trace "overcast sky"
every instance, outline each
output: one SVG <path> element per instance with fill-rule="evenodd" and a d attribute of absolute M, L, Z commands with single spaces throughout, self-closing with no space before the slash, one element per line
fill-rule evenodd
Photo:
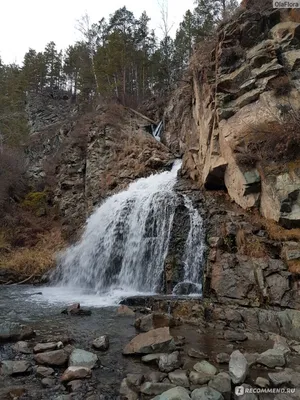
<path fill-rule="evenodd" d="M 8 0 L 1 3 L 0 24 L 0 56 L 5 63 L 17 62 L 21 63 L 25 53 L 29 48 L 33 48 L 38 51 L 43 50 L 46 44 L 51 41 L 55 42 L 58 49 L 63 49 L 74 42 L 79 39 L 79 34 L 75 28 L 76 22 L 86 11 L 90 16 L 92 22 L 97 22 L 103 17 L 107 17 L 116 10 L 124 5 L 137 16 L 138 18 L 145 9 L 151 19 L 150 23 L 152 28 L 156 30 L 157 35 L 160 35 L 159 24 L 160 26 L 160 9 L 158 3 L 161 0 L 47 0 Z M 186 10 L 193 8 L 194 0 L 169 0 L 169 22 L 174 24 L 172 34 L 174 34 Z"/>

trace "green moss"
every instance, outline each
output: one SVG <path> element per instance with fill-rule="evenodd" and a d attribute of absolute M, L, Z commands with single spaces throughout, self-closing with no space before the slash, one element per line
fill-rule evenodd
<path fill-rule="evenodd" d="M 31 192 L 27 194 L 22 204 L 22 206 L 23 206 L 33 212 L 38 216 L 42 216 L 46 214 L 47 214 L 47 202 L 48 196 L 46 191 L 41 191 L 43 192 Z"/>

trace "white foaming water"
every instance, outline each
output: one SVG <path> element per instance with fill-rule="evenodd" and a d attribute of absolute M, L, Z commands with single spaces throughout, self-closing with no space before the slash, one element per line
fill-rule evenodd
<path fill-rule="evenodd" d="M 164 262 L 167 254 L 170 236 L 174 215 L 179 198 L 174 189 L 181 162 L 175 162 L 172 170 L 140 179 L 130 185 L 127 190 L 110 197 L 94 212 L 88 220 L 84 234 L 79 242 L 59 255 L 58 267 L 53 277 L 56 286 L 38 289 L 43 293 L 44 300 L 51 302 L 79 302 L 83 305 L 94 306 L 109 306 L 118 304 L 120 299 L 139 294 L 147 295 L 160 292 L 163 287 Z M 186 266 L 184 279 L 198 284 L 201 278 L 200 273 L 203 250 L 197 241 L 202 242 L 202 220 L 189 199 L 185 197 L 184 202 L 190 213 L 190 231 L 188 236 L 183 260 Z"/>

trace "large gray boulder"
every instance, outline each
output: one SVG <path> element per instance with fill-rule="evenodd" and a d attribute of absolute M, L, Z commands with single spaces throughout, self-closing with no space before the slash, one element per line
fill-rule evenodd
<path fill-rule="evenodd" d="M 169 373 L 168 376 L 168 377 L 172 384 L 174 384 L 174 385 L 188 388 L 189 386 L 189 379 L 188 379 L 186 371 L 182 370 L 176 370 L 174 371 Z"/>
<path fill-rule="evenodd" d="M 285 357 L 285 351 L 281 349 L 276 349 L 275 347 L 274 349 L 270 349 L 261 354 L 260 355 L 257 360 L 257 363 L 264 365 L 270 368 L 280 367 L 284 366 L 286 362 Z"/>
<path fill-rule="evenodd" d="M 161 372 L 170 372 L 181 367 L 182 363 L 179 352 L 177 351 L 170 354 L 163 354 L 159 359 L 158 365 Z"/>
<path fill-rule="evenodd" d="M 96 354 L 80 349 L 74 349 L 71 354 L 69 360 L 69 366 L 77 366 L 89 368 L 91 369 L 95 367 L 99 361 L 98 357 Z"/>
<path fill-rule="evenodd" d="M 229 374 L 225 372 L 222 372 L 212 378 L 208 385 L 210 387 L 214 389 L 223 394 L 230 394 L 231 392 L 231 379 Z"/>
<path fill-rule="evenodd" d="M 149 331 L 150 332 L 140 334 L 131 340 L 131 342 L 126 345 L 123 351 L 123 355 L 140 354 L 148 354 L 162 352 L 167 352 L 175 349 L 174 339 L 170 334 L 169 327 L 163 327 L 165 328 L 160 328 Z"/>
<path fill-rule="evenodd" d="M 200 362 L 195 364 L 193 368 L 196 372 L 202 373 L 207 375 L 210 376 L 216 375 L 218 371 L 216 367 L 204 360 Z"/>
<path fill-rule="evenodd" d="M 27 361 L 12 361 L 8 360 L 6 361 L 2 361 L 0 365 L 1 365 L 1 369 L 0 370 L 2 375 L 10 375 L 12 376 L 26 374 L 31 372 L 32 368 L 31 369 L 31 364 Z"/>
<path fill-rule="evenodd" d="M 47 352 L 39 353 L 34 356 L 35 361 L 39 364 L 53 366 L 61 366 L 67 363 L 68 359 L 68 353 L 63 350 L 54 350 L 56 351 L 51 351 Z"/>
<path fill-rule="evenodd" d="M 229 364 L 229 372 L 232 382 L 235 384 L 243 383 L 244 382 L 248 372 L 248 364 L 246 358 L 238 349 L 231 354 Z"/>

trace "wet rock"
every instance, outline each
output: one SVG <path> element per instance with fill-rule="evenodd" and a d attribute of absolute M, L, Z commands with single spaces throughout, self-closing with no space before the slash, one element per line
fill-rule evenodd
<path fill-rule="evenodd" d="M 64 382 L 68 382 L 73 380 L 84 379 L 91 377 L 91 369 L 83 366 L 69 366 L 64 372 L 61 378 L 61 381 Z"/>
<path fill-rule="evenodd" d="M 30 339 L 35 336 L 35 333 L 33 329 L 29 326 L 25 326 L 19 323 L 6 321 L 1 323 L 0 324 L 0 343 L 2 342 L 13 341 L 21 341 L 25 339 Z"/>
<path fill-rule="evenodd" d="M 54 370 L 51 368 L 44 367 L 42 366 L 38 366 L 36 370 L 36 375 L 40 377 L 48 377 L 54 374 Z"/>
<path fill-rule="evenodd" d="M 194 367 L 193 367 L 196 372 L 199 372 L 205 374 L 209 376 L 212 376 L 218 373 L 217 368 L 205 360 L 195 364 Z"/>
<path fill-rule="evenodd" d="M 237 350 L 232 353 L 230 357 L 229 368 L 229 372 L 232 382 L 235 384 L 243 383 L 244 382 L 248 372 L 248 364 L 246 359 L 242 353 L 238 350 Z"/>
<path fill-rule="evenodd" d="M 177 351 L 170 354 L 164 354 L 159 358 L 158 365 L 160 371 L 163 372 L 170 372 L 181 367 L 182 363 L 179 352 Z"/>
<path fill-rule="evenodd" d="M 38 353 L 42 352 L 51 351 L 57 349 L 57 343 L 51 342 L 49 343 L 38 343 L 33 349 L 34 353 Z"/>
<path fill-rule="evenodd" d="M 202 289 L 200 285 L 189 282 L 181 282 L 176 285 L 173 290 L 173 294 L 176 295 L 180 296 L 181 295 L 185 295 L 201 293 L 201 289 Z"/>
<path fill-rule="evenodd" d="M 187 353 L 189 357 L 201 359 L 207 359 L 208 357 L 207 355 L 200 351 L 196 349 L 192 348 L 191 348 L 189 349 L 188 349 Z"/>
<path fill-rule="evenodd" d="M 159 395 L 152 399 L 153 400 L 191 400 L 190 395 L 189 397 L 189 392 L 185 389 L 181 387 L 175 387 L 175 388 L 168 390 L 160 395 Z"/>
<path fill-rule="evenodd" d="M 159 383 L 145 382 L 141 387 L 140 389 L 141 393 L 145 394 L 146 395 L 159 395 L 166 391 L 167 391 L 170 389 L 175 388 L 175 385 L 168 383 L 162 383 L 164 382 Z"/>
<path fill-rule="evenodd" d="M 69 367 L 73 366 L 76 367 L 80 366 L 81 367 L 85 367 L 91 369 L 96 367 L 99 360 L 97 355 L 91 352 L 86 351 L 81 349 L 74 349 L 71 354 L 69 360 Z"/>
<path fill-rule="evenodd" d="M 32 368 L 31 369 L 31 364 L 27 361 L 12 361 L 9 360 L 5 361 L 1 361 L 1 374 L 4 375 L 9 375 L 14 376 L 18 375 L 27 374 L 31 372 Z"/>
<path fill-rule="evenodd" d="M 225 372 L 221 372 L 212 378 L 209 383 L 208 386 L 225 395 L 226 394 L 230 394 L 231 392 L 231 379 L 229 374 Z"/>
<path fill-rule="evenodd" d="M 109 337 L 107 335 L 103 335 L 98 338 L 95 339 L 92 344 L 94 348 L 101 351 L 105 351 L 108 350 L 109 346 Z"/>
<path fill-rule="evenodd" d="M 177 386 L 185 387 L 188 388 L 189 386 L 189 380 L 187 376 L 186 371 L 180 370 L 176 370 L 174 371 L 169 373 L 168 376 L 169 379 L 171 383 Z"/>
<path fill-rule="evenodd" d="M 156 353 L 154 354 L 149 354 L 145 356 L 144 355 L 141 359 L 142 362 L 146 363 L 150 363 L 154 362 L 156 363 L 164 353 Z"/>
<path fill-rule="evenodd" d="M 34 356 L 35 361 L 39 364 L 53 366 L 61 366 L 67 363 L 68 359 L 68 354 L 63 350 L 56 350 L 54 351 L 47 352 L 41 353 L 39 353 Z"/>
<path fill-rule="evenodd" d="M 123 355 L 138 354 L 149 354 L 158 352 L 171 351 L 174 347 L 174 338 L 170 335 L 169 328 L 165 327 L 164 328 L 160 328 L 149 331 L 150 332 L 140 334 L 133 338 L 130 343 L 126 345 L 123 351 Z"/>
<path fill-rule="evenodd" d="M 216 358 L 216 362 L 220 364 L 222 364 L 229 363 L 230 359 L 230 355 L 226 353 L 221 353 L 217 354 Z"/>
<path fill-rule="evenodd" d="M 167 376 L 167 374 L 159 371 L 153 371 L 146 375 L 145 376 L 145 380 L 151 382 L 155 383 L 158 382 L 162 382 Z"/>
<path fill-rule="evenodd" d="M 225 340 L 232 341 L 232 342 L 239 341 L 243 341 L 247 340 L 247 337 L 245 333 L 240 331 L 232 331 L 228 330 L 230 331 L 225 331 L 224 336 Z"/>
<path fill-rule="evenodd" d="M 270 386 L 270 383 L 268 379 L 262 377 L 258 377 L 255 382 L 255 385 L 261 388 L 266 388 Z"/>
<path fill-rule="evenodd" d="M 43 378 L 41 382 L 43 387 L 48 388 L 52 387 L 54 386 L 56 382 L 55 379 L 51 378 Z"/>
<path fill-rule="evenodd" d="M 67 386 L 71 392 L 75 392 L 78 391 L 82 388 L 83 384 L 84 383 L 80 380 L 74 380 L 72 381 L 67 383 Z"/>
<path fill-rule="evenodd" d="M 120 305 L 117 311 L 118 316 L 119 315 L 128 316 L 133 316 L 133 317 L 135 316 L 135 312 L 127 306 L 125 305 Z"/>
<path fill-rule="evenodd" d="M 19 341 L 13 346 L 13 350 L 19 353 L 25 354 L 29 354 L 33 352 L 32 351 L 29 347 L 27 342 L 23 341 Z"/>
<path fill-rule="evenodd" d="M 284 366 L 286 362 L 284 354 L 284 351 L 280 349 L 269 349 L 263 353 L 258 357 L 257 362 L 270 368 L 280 367 Z"/>
<path fill-rule="evenodd" d="M 154 329 L 165 327 L 170 327 L 175 325 L 175 322 L 172 316 L 166 314 L 158 313 L 154 313 L 142 317 L 137 319 L 135 322 L 135 327 L 143 332 L 147 332 Z"/>
<path fill-rule="evenodd" d="M 224 400 L 224 398 L 222 394 L 214 389 L 210 387 L 201 387 L 203 388 L 196 389 L 192 392 L 191 397 L 192 400 Z"/>
<path fill-rule="evenodd" d="M 212 376 L 201 372 L 191 371 L 189 377 L 189 379 L 192 385 L 202 385 L 206 384 L 211 380 Z"/>

